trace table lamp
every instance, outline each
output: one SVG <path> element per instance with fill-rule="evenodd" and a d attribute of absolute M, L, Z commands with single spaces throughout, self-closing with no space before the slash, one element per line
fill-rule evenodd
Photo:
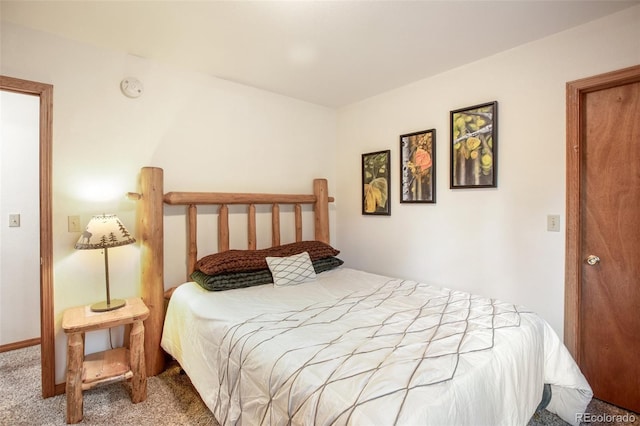
<path fill-rule="evenodd" d="M 115 247 L 131 244 L 136 241 L 115 214 L 103 214 L 93 216 L 86 228 L 75 245 L 76 249 L 104 249 L 104 258 L 106 282 L 106 301 L 100 302 L 92 305 L 91 310 L 95 312 L 101 312 L 114 310 L 122 307 L 126 304 L 125 300 L 119 299 L 111 300 L 110 295 L 109 280 L 108 257 L 108 249 Z"/>

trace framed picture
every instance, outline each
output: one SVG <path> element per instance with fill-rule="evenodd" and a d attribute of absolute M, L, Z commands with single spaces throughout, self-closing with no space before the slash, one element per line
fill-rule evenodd
<path fill-rule="evenodd" d="M 362 182 L 363 186 L 362 207 L 362 215 L 390 215 L 390 150 L 386 150 L 370 153 L 362 154 Z"/>
<path fill-rule="evenodd" d="M 401 169 L 401 190 L 400 203 L 435 203 L 435 169 L 436 129 L 422 131 L 403 135 L 400 136 Z"/>
<path fill-rule="evenodd" d="M 497 101 L 456 110 L 450 112 L 451 156 L 451 188 L 472 188 L 497 187 Z"/>

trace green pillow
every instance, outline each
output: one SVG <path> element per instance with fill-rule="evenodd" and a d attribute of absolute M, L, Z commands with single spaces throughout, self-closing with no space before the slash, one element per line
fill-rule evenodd
<path fill-rule="evenodd" d="M 312 261 L 313 266 L 316 273 L 317 274 L 336 268 L 342 265 L 345 262 L 336 257 L 328 257 Z"/>
<path fill-rule="evenodd" d="M 191 278 L 203 288 L 210 291 L 221 291 L 242 288 L 271 283 L 273 282 L 269 269 L 264 270 L 243 272 L 237 272 L 223 273 L 215 275 L 209 275 L 197 270 L 191 274 Z"/>

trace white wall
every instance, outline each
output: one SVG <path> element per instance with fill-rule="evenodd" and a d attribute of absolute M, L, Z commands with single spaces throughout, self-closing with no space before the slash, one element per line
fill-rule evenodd
<path fill-rule="evenodd" d="M 0 345 L 9 344 L 40 337 L 40 276 L 39 231 L 40 227 L 39 198 L 39 97 L 0 90 Z M 9 227 L 9 214 L 20 214 L 20 227 Z"/>
<path fill-rule="evenodd" d="M 562 337 L 563 332 L 565 184 L 565 82 L 640 63 L 640 10 L 639 6 L 620 13 L 458 68 L 341 109 L 338 114 L 337 244 L 346 263 L 353 267 L 469 291 L 522 304 L 542 315 Z M 498 100 L 498 189 L 449 189 L 449 110 Z M 399 135 L 432 128 L 437 129 L 437 204 L 399 204 L 400 173 Z M 391 216 L 361 216 L 360 154 L 391 148 L 392 175 Z M 561 233 L 546 231 L 546 214 L 560 214 Z"/>
<path fill-rule="evenodd" d="M 61 329 L 62 311 L 68 307 L 95 302 L 105 299 L 103 258 L 100 251 L 72 249 L 80 234 L 67 232 L 67 216 L 80 214 L 83 227 L 94 213 L 116 213 L 135 235 L 135 202 L 125 199 L 124 193 L 137 190 L 139 169 L 145 165 L 165 168 L 165 190 L 256 191 L 310 193 L 314 177 L 328 177 L 331 193 L 335 192 L 335 111 L 205 75 L 181 70 L 122 53 L 89 46 L 3 22 L 1 30 L 1 74 L 54 85 L 53 127 L 53 200 L 54 278 L 56 329 L 56 383 L 63 381 L 67 341 Z M 134 245 L 109 250 L 111 297 L 120 298 L 140 295 L 138 246 Z M 171 208 L 165 226 L 166 235 L 172 239 L 167 242 L 165 284 L 167 288 L 182 282 L 185 276 L 184 220 Z M 120 81 L 126 76 L 135 76 L 143 82 L 146 91 L 140 99 L 128 99 L 119 92 Z M 107 333 L 88 333 L 86 349 L 90 352 L 103 349 L 108 345 Z M 259 241 L 257 245 L 267 245 L 270 241 Z"/>

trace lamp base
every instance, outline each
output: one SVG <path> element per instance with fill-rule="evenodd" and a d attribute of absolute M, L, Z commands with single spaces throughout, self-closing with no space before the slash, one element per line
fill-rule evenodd
<path fill-rule="evenodd" d="M 90 306 L 91 311 L 96 312 L 104 312 L 113 310 L 118 309 L 126 305 L 126 301 L 121 299 L 112 299 L 110 305 L 105 301 L 99 302 L 94 304 Z"/>

